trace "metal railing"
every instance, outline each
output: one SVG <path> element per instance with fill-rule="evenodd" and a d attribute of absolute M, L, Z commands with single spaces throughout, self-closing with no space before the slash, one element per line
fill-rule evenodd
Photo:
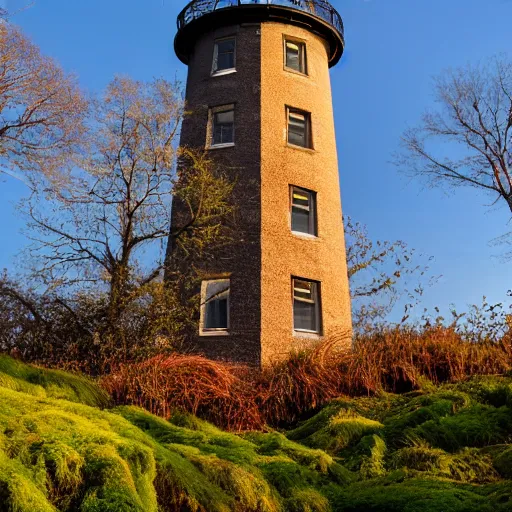
<path fill-rule="evenodd" d="M 306 12 L 332 25 L 343 39 L 344 33 L 344 29 L 342 19 L 339 13 L 325 0 L 193 0 L 185 7 L 178 17 L 178 29 L 180 30 L 193 21 L 205 15 L 218 10 L 247 5 L 272 5 L 285 7 Z"/>

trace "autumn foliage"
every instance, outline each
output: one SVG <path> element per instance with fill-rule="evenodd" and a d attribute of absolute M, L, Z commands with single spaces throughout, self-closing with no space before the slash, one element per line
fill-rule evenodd
<path fill-rule="evenodd" d="M 372 395 L 382 391 L 403 392 L 419 388 L 429 383 L 458 382 L 475 375 L 503 374 L 512 370 L 512 342 L 508 334 L 498 341 L 486 339 L 469 340 L 453 328 L 438 326 L 419 329 L 403 327 L 384 328 L 356 339 L 352 351 L 340 352 L 336 350 L 338 339 L 331 339 L 311 351 L 294 354 L 287 360 L 261 371 L 226 363 L 211 361 L 199 356 L 182 355 L 160 356 L 138 364 L 125 364 L 115 373 L 103 379 L 103 385 L 118 403 L 136 404 L 167 418 L 174 410 L 186 410 L 231 431 L 249 430 L 289 424 L 308 415 L 320 406 L 342 395 Z"/>
<path fill-rule="evenodd" d="M 85 120 L 88 110 L 88 103 L 80 89 L 76 77 L 68 74 L 52 59 L 41 54 L 39 48 L 34 44 L 15 26 L 0 21 L 0 161 L 2 165 L 0 172 L 39 172 L 51 179 L 61 178 L 69 163 L 69 155 L 81 146 L 85 131 Z"/>

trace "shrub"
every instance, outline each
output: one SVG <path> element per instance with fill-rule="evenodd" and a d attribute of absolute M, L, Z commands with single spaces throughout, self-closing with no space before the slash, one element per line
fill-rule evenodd
<path fill-rule="evenodd" d="M 252 429 L 262 428 L 264 422 L 248 383 L 243 377 L 249 370 L 232 365 L 212 361 L 202 357 L 173 354 L 169 356 L 158 356 L 143 363 L 121 365 L 118 371 L 102 380 L 102 384 L 118 403 L 135 404 L 163 417 L 169 417 L 174 410 L 186 411 L 210 421 L 221 427 L 233 430 Z"/>
<path fill-rule="evenodd" d="M 193 318 L 193 310 L 178 303 L 175 287 L 158 282 L 150 284 L 129 294 L 114 324 L 109 315 L 109 296 L 103 292 L 82 291 L 63 297 L 50 293 L 42 295 L 17 283 L 12 282 L 0 274 L 0 351 L 21 358 L 25 361 L 50 367 L 84 372 L 93 376 L 105 374 L 115 369 L 120 362 L 145 360 L 159 353 L 175 351 L 180 345 L 184 331 Z"/>
<path fill-rule="evenodd" d="M 314 410 L 339 396 L 345 376 L 337 364 L 339 358 L 345 359 L 345 353 L 337 351 L 339 346 L 346 346 L 347 334 L 342 334 L 329 339 L 310 350 L 291 354 L 285 361 L 275 364 L 256 375 L 254 387 L 257 394 L 257 401 L 266 420 L 273 418 L 272 424 L 277 425 L 289 424 L 295 422 L 308 412 Z"/>
<path fill-rule="evenodd" d="M 512 349 L 506 335 L 501 341 L 493 342 L 486 338 L 470 341 L 453 329 L 440 327 L 419 329 L 399 327 L 395 329 L 384 328 L 357 338 L 352 351 L 340 352 L 337 348 L 344 335 L 334 337 L 311 350 L 292 354 L 287 360 L 261 370 L 208 360 L 200 356 L 182 355 L 160 356 L 141 363 L 126 364 L 103 380 L 103 385 L 114 397 L 118 403 L 139 405 L 156 414 L 167 417 L 176 409 L 191 412 L 221 427 L 236 431 L 261 428 L 266 424 L 276 427 L 286 427 L 301 420 L 341 395 L 358 396 L 376 395 L 383 392 L 408 392 L 422 388 L 429 390 L 442 383 L 464 381 L 473 376 L 503 374 L 512 369 Z M 476 391 L 469 388 L 457 391 L 457 397 L 431 398 L 417 398 L 421 402 L 394 424 L 397 432 L 427 417 L 434 419 L 449 413 L 470 399 Z M 510 388 L 486 389 L 480 385 L 478 392 L 485 394 L 489 403 L 498 400 L 504 405 L 510 403 Z"/>
<path fill-rule="evenodd" d="M 409 391 L 418 387 L 426 378 L 434 384 L 459 381 L 475 375 L 490 375 L 503 374 L 512 369 L 512 346 L 508 335 L 499 340 L 477 337 L 473 339 L 465 337 L 454 328 L 441 326 L 420 328 L 407 326 L 394 328 L 382 327 L 371 332 L 356 337 L 353 353 L 340 362 L 340 370 L 346 377 L 344 389 L 349 394 L 376 392 L 383 390 L 395 392 Z"/>

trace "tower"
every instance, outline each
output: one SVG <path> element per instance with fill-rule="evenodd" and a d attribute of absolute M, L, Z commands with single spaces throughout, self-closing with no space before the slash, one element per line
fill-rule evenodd
<path fill-rule="evenodd" d="M 182 124 L 181 145 L 205 148 L 218 163 L 233 176 L 239 235 L 235 246 L 202 268 L 205 276 L 201 286 L 201 312 L 192 348 L 208 356 L 259 365 L 283 358 L 292 350 L 311 346 L 330 334 L 351 329 L 351 315 L 329 69 L 339 61 L 344 49 L 343 24 L 338 12 L 324 0 L 192 0 L 179 15 L 175 49 L 180 60 L 188 65 L 186 96 L 188 114 Z M 179 222 L 179 204 L 173 207 L 173 224 Z"/>

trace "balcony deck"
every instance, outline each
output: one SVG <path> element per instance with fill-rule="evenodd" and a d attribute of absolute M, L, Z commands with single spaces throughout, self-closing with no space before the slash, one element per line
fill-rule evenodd
<path fill-rule="evenodd" d="M 327 0 L 192 0 L 180 13 L 177 20 L 178 30 L 175 43 L 176 51 L 180 59 L 186 63 L 188 59 L 187 51 L 190 34 L 196 30 L 190 30 L 197 25 L 199 30 L 200 22 L 208 18 L 212 21 L 212 15 L 222 16 L 233 20 L 248 21 L 271 19 L 282 19 L 292 23 L 306 25 L 325 36 L 329 41 L 331 47 L 330 66 L 334 65 L 340 58 L 344 48 L 344 28 L 341 16 Z"/>

